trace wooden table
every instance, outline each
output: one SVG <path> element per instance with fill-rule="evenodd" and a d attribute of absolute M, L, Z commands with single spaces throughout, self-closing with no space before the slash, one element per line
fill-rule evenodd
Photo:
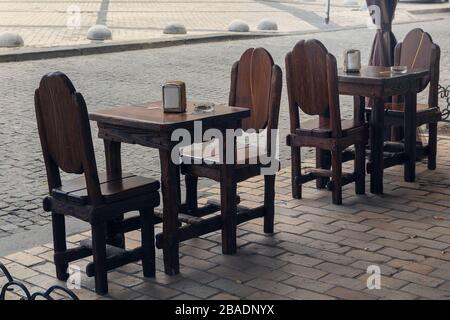
<path fill-rule="evenodd" d="M 112 177 L 121 176 L 122 172 L 120 149 L 121 143 L 137 144 L 159 150 L 161 170 L 161 176 L 163 203 L 163 233 L 164 237 L 163 246 L 165 273 L 171 275 L 179 273 L 179 249 L 178 228 L 179 224 L 178 215 L 181 203 L 179 166 L 170 159 L 173 148 L 180 142 L 171 140 L 172 132 L 176 129 L 186 129 L 194 138 L 194 122 L 201 121 L 203 133 L 206 129 L 215 128 L 220 130 L 240 128 L 242 119 L 250 116 L 250 110 L 246 108 L 240 108 L 225 106 L 216 106 L 214 112 L 198 114 L 193 113 L 193 103 L 189 102 L 186 113 L 179 114 L 175 113 L 163 113 L 160 102 L 154 102 L 135 106 L 128 106 L 112 108 L 99 111 L 89 114 L 90 119 L 97 122 L 99 130 L 99 137 L 104 140 L 108 175 Z"/>
<path fill-rule="evenodd" d="M 379 194 L 383 193 L 383 179 L 384 159 L 383 154 L 384 132 L 384 124 L 385 98 L 397 95 L 405 95 L 405 115 L 404 119 L 405 139 L 404 153 L 405 161 L 404 173 L 405 181 L 412 182 L 415 180 L 416 142 L 416 107 L 417 93 L 419 89 L 421 79 L 428 75 L 428 70 L 415 70 L 402 74 L 392 74 L 389 67 L 368 67 L 363 67 L 360 73 L 346 73 L 340 70 L 338 75 L 339 81 L 339 93 L 343 95 L 351 95 L 355 97 L 355 116 L 361 119 L 364 115 L 365 101 L 365 97 L 373 98 L 374 102 L 372 106 L 370 128 L 370 160 L 368 167 L 371 174 L 370 188 L 372 193 Z"/>

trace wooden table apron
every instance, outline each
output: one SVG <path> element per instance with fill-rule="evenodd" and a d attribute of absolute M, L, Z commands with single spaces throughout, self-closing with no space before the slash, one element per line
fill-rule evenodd
<path fill-rule="evenodd" d="M 122 125 L 110 124 L 108 120 L 99 119 L 95 113 L 89 115 L 92 121 L 97 121 L 99 131 L 98 136 L 104 140 L 107 171 L 108 176 L 114 177 L 121 176 L 122 172 L 120 148 L 121 150 L 121 143 L 138 144 L 146 147 L 155 148 L 159 150 L 160 163 L 161 167 L 161 182 L 163 205 L 163 232 L 164 236 L 163 249 L 165 273 L 169 275 L 173 275 L 179 273 L 179 264 L 178 215 L 181 202 L 180 179 L 179 166 L 172 162 L 171 157 L 172 149 L 180 142 L 176 141 L 171 141 L 171 135 L 174 129 L 169 127 L 162 129 L 157 125 L 151 128 L 145 129 Z M 235 129 L 241 127 L 241 119 L 249 116 L 251 111 L 239 112 L 236 112 L 235 117 L 221 118 L 214 122 L 213 116 L 202 122 L 202 131 L 212 128 L 223 131 L 226 129 Z M 189 131 L 192 138 L 194 135 L 194 128 L 193 121 L 177 125 L 177 128 L 183 128 Z"/>
<path fill-rule="evenodd" d="M 359 76 L 345 73 L 341 71 L 339 73 L 339 94 L 346 95 L 350 95 L 355 97 L 355 117 L 362 118 L 364 113 L 365 101 L 364 97 L 373 98 L 374 102 L 371 113 L 370 130 L 370 150 L 371 174 L 370 189 L 372 193 L 379 194 L 383 194 L 383 157 L 385 98 L 397 95 L 405 95 L 405 114 L 404 118 L 405 140 L 405 149 L 406 161 L 404 169 L 404 175 L 405 181 L 412 182 L 415 180 L 416 138 L 416 107 L 417 93 L 419 89 L 421 80 L 428 75 L 428 71 L 420 71 L 392 77 L 381 77 L 377 78 L 369 77 L 364 77 L 363 73 Z"/>

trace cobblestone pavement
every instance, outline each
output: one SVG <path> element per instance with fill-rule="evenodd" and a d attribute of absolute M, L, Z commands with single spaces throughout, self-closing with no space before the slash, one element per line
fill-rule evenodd
<path fill-rule="evenodd" d="M 43 213 L 41 200 L 47 191 L 45 172 L 35 122 L 33 95 L 41 76 L 48 72 L 58 70 L 65 72 L 73 81 L 76 87 L 85 97 L 89 110 L 93 111 L 102 107 L 136 103 L 160 99 L 161 92 L 160 85 L 167 79 L 183 79 L 187 84 L 189 98 L 196 99 L 227 102 L 229 83 L 229 73 L 232 64 L 246 48 L 253 46 L 262 46 L 267 48 L 273 55 L 276 62 L 284 68 L 284 56 L 302 36 L 282 37 L 196 45 L 88 56 L 0 64 L 0 179 L 0 239 L 20 232 L 34 230 L 49 223 L 49 213 Z M 373 30 L 359 29 L 350 31 L 329 32 L 313 35 L 319 39 L 341 60 L 341 52 L 348 47 L 362 48 L 363 53 L 363 61 L 367 61 L 369 48 L 373 37 Z M 448 24 L 448 20 L 439 20 L 432 22 L 396 26 L 394 30 L 400 40 L 410 28 L 420 26 L 429 31 L 442 48 L 441 77 L 442 83 L 450 84 L 449 37 L 450 30 L 441 26 Z M 159 177 L 159 159 L 156 151 L 137 146 L 125 145 L 123 149 L 123 168 L 127 170 L 148 176 Z M 286 90 L 284 90 L 280 118 L 281 137 L 285 136 L 288 130 L 288 112 L 286 102 Z M 93 124 L 93 131 L 97 161 L 100 170 L 104 168 L 103 142 L 95 138 L 97 130 Z M 342 97 L 342 113 L 344 117 L 350 117 L 352 108 L 348 97 Z M 289 151 L 281 139 L 281 160 L 289 160 Z"/>
<path fill-rule="evenodd" d="M 335 299 L 450 299 L 450 179 L 447 155 L 450 150 L 450 138 L 441 137 L 437 171 L 428 171 L 425 164 L 418 164 L 418 183 L 403 183 L 401 167 L 387 169 L 385 180 L 386 195 L 380 197 L 371 195 L 355 196 L 353 184 L 344 187 L 344 206 L 331 205 L 330 192 L 316 190 L 313 182 L 306 184 L 303 200 L 292 199 L 290 193 L 290 168 L 283 169 L 276 178 L 276 222 L 274 235 L 264 235 L 261 218 L 238 227 L 238 253 L 233 256 L 221 255 L 220 231 L 184 242 L 181 247 L 181 274 L 171 277 L 164 275 L 161 250 L 157 250 L 157 273 L 154 279 L 143 279 L 141 266 L 138 262 L 109 272 L 109 296 L 99 297 L 93 292 L 94 280 L 81 273 L 81 288 L 74 291 L 82 299 Z M 23 281 L 34 291 L 40 291 L 54 284 L 66 285 L 55 279 L 52 244 L 45 244 L 0 258 L 14 276 Z M 262 178 L 257 177 L 239 185 L 241 204 L 250 207 L 259 206 L 264 192 Z M 381 269 L 381 289 L 368 290 L 367 285 L 367 268 L 374 265 Z M 139 232 L 131 232 L 127 238 L 127 248 L 134 248 L 140 245 Z M 69 237 L 70 247 L 90 236 L 89 231 Z M 219 189 L 216 185 L 204 190 L 209 197 L 218 199 Z M 91 259 L 84 259 L 73 263 L 82 270 Z M 8 293 L 10 299 L 18 298 L 12 293 Z M 0 278 L 0 286 L 5 279 Z"/>
<path fill-rule="evenodd" d="M 113 37 L 112 41 L 137 40 L 165 37 L 162 33 L 163 28 L 170 22 L 179 22 L 186 26 L 189 34 L 208 34 L 225 32 L 230 22 L 235 19 L 241 19 L 248 22 L 252 30 L 256 30 L 257 21 L 268 17 L 278 23 L 280 32 L 321 30 L 346 26 L 365 25 L 368 19 L 367 9 L 360 10 L 360 6 L 343 6 L 344 0 L 333 0 L 331 21 L 329 25 L 324 24 L 325 10 L 324 0 L 266 1 L 234 0 L 230 1 L 218 0 L 207 1 L 149 0 L 92 0 L 88 1 L 46 0 L 0 0 L 0 33 L 4 31 L 14 31 L 22 36 L 27 47 L 49 47 L 65 45 L 77 45 L 91 43 L 86 37 L 87 29 L 96 24 L 106 24 L 112 31 Z M 396 21 L 401 22 L 421 19 L 407 11 L 416 9 L 439 8 L 446 4 L 419 5 L 415 4 L 400 4 L 396 14 Z M 0 52 L 17 50 L 8 48 L 0 48 Z"/>

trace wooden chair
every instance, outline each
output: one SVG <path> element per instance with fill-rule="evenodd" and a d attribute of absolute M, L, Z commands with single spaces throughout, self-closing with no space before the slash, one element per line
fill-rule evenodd
<path fill-rule="evenodd" d="M 44 210 L 52 212 L 54 259 L 58 280 L 64 280 L 68 278 L 67 270 L 69 262 L 93 255 L 93 263 L 88 264 L 86 271 L 88 276 L 95 276 L 96 293 L 103 294 L 108 292 L 107 271 L 135 261 L 142 260 L 144 276 L 151 277 L 155 275 L 155 255 L 153 209 L 159 205 L 159 181 L 124 173 L 120 178 L 109 177 L 105 174 L 98 174 L 86 104 L 81 94 L 77 92 L 71 82 L 65 74 L 57 72 L 44 76 L 35 92 L 35 105 L 38 128 L 47 174 L 49 194 L 44 200 Z M 140 216 L 127 219 L 128 226 L 123 225 L 124 231 L 129 231 L 131 223 L 141 228 L 142 236 L 142 247 L 129 251 L 106 244 L 106 223 L 126 213 L 135 210 L 139 211 Z M 66 214 L 90 223 L 92 228 L 92 241 L 82 242 L 81 247 L 66 249 L 65 218 Z M 66 182 L 61 182 L 60 169 L 67 173 L 85 175 Z"/>
<path fill-rule="evenodd" d="M 395 65 L 407 66 L 409 70 L 420 69 L 428 69 L 430 73 L 428 77 L 421 83 L 421 91 L 429 87 L 427 104 L 417 104 L 417 127 L 426 124 L 428 125 L 428 145 L 424 147 L 421 145 L 417 153 L 419 160 L 421 156 L 428 156 L 428 168 L 433 171 L 436 167 L 437 143 L 437 124 L 441 120 L 442 115 L 438 105 L 439 70 L 440 66 L 440 47 L 434 43 L 430 35 L 421 29 L 417 28 L 410 31 L 405 37 L 403 43 L 398 43 L 395 49 L 394 62 Z M 392 133 L 393 140 L 401 140 L 403 133 L 400 129 L 404 124 L 404 108 L 403 97 L 393 97 L 393 103 L 386 103 L 386 108 L 385 121 L 387 125 L 394 126 Z"/>
<path fill-rule="evenodd" d="M 243 144 L 237 147 L 237 155 L 235 164 L 218 163 L 212 159 L 203 159 L 200 164 L 190 164 L 195 156 L 194 149 L 183 154 L 182 173 L 186 175 L 186 204 L 189 214 L 196 215 L 197 208 L 197 185 L 198 177 L 206 177 L 220 182 L 220 204 L 215 207 L 221 211 L 221 225 L 217 228 L 222 230 L 222 250 L 224 254 L 234 254 L 236 250 L 236 228 L 237 224 L 259 217 L 264 217 L 264 232 L 273 234 L 274 222 L 275 174 L 279 169 L 279 164 L 277 160 L 275 172 L 264 175 L 264 204 L 252 210 L 238 206 L 237 183 L 262 174 L 262 169 L 268 165 L 261 163 L 260 158 L 252 159 L 252 153 L 247 149 L 249 145 Z M 275 152 L 272 148 L 270 141 L 275 139 L 275 131 L 278 127 L 278 120 L 282 86 L 282 72 L 279 66 L 275 65 L 270 54 L 263 48 L 252 48 L 245 51 L 239 60 L 233 65 L 231 73 L 231 85 L 229 99 L 230 106 L 251 108 L 251 116 L 242 122 L 242 129 L 267 130 L 267 136 L 266 155 L 270 157 Z M 223 148 L 223 152 L 230 152 Z M 209 228 L 209 232 L 214 230 Z"/>
<path fill-rule="evenodd" d="M 368 127 L 358 119 L 350 120 L 341 120 L 339 100 L 337 71 L 336 60 L 318 40 L 301 40 L 286 57 L 286 70 L 290 115 L 290 126 L 291 132 L 287 138 L 287 144 L 291 147 L 292 177 L 292 193 L 294 198 L 302 198 L 302 184 L 312 180 L 316 179 L 318 188 L 327 187 L 332 193 L 332 200 L 334 204 L 342 204 L 342 186 L 355 181 L 356 194 L 365 194 L 365 152 L 364 148 L 368 137 Z M 316 147 L 316 168 L 307 169 L 304 176 L 301 171 L 301 147 Z M 347 147 L 355 145 L 355 169 L 353 173 L 342 173 L 342 153 Z M 300 123 L 299 107 L 304 113 L 317 117 Z M 329 152 L 331 152 L 331 172 L 330 169 Z"/>

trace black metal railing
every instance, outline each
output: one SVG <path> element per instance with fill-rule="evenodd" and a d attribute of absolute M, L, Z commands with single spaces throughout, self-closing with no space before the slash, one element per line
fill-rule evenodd
<path fill-rule="evenodd" d="M 51 287 L 44 292 L 39 292 L 31 293 L 22 282 L 15 280 L 11 275 L 7 269 L 6 266 L 0 263 L 0 269 L 6 278 L 7 282 L 3 286 L 0 291 L 0 301 L 5 300 L 6 298 L 6 293 L 11 291 L 16 290 L 15 292 L 20 292 L 21 300 L 35 300 L 38 298 L 42 298 L 48 300 L 55 300 L 52 296 L 53 293 L 62 292 L 60 293 L 65 294 L 73 300 L 80 300 L 71 290 L 56 285 Z"/>
<path fill-rule="evenodd" d="M 438 92 L 440 97 L 444 102 L 440 109 L 441 109 L 442 115 L 442 120 L 446 122 L 450 122 L 450 84 L 446 87 L 439 85 L 439 87 Z"/>

